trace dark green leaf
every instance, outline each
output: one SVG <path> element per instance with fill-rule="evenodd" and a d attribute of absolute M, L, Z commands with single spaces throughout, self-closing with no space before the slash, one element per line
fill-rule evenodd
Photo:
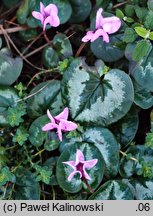
<path fill-rule="evenodd" d="M 136 134 L 138 127 L 138 112 L 137 112 L 135 107 L 132 107 L 128 113 L 127 113 L 125 117 L 124 117 L 119 121 L 113 125 L 112 124 L 111 128 L 110 128 L 115 135 L 117 139 L 117 140 L 121 145 L 122 149 L 123 148 L 130 144 L 134 138 Z"/>
<path fill-rule="evenodd" d="M 9 123 L 7 119 L 8 115 L 8 108 L 15 105 L 16 104 L 16 100 L 19 99 L 17 94 L 15 90 L 13 88 L 9 87 L 10 88 L 6 87 L 0 87 L 0 124 L 1 126 L 5 126 L 9 125 Z"/>
<path fill-rule="evenodd" d="M 86 19 L 89 15 L 92 7 L 90 0 L 83 0 L 85 1 L 79 0 L 70 0 L 70 2 L 72 6 L 72 14 L 70 20 L 71 23 L 79 23 L 85 21 Z"/>
<path fill-rule="evenodd" d="M 0 85 L 10 85 L 16 81 L 20 74 L 22 70 L 23 64 L 23 62 L 21 58 L 20 57 L 14 58 L 12 58 L 10 51 L 6 49 L 2 49 L 0 52 Z"/>
<path fill-rule="evenodd" d="M 90 143 L 90 142 L 95 144 L 95 145 L 100 151 L 104 159 L 106 168 L 105 169 L 104 175 L 108 177 L 107 178 L 113 177 L 117 175 L 119 168 L 119 145 L 116 140 L 114 136 L 108 129 L 99 127 L 94 127 L 90 128 L 87 128 L 84 133 L 83 136 L 83 140 Z"/>
<path fill-rule="evenodd" d="M 52 113 L 52 115 L 58 114 L 61 110 L 63 107 L 62 101 L 61 100 L 60 85 L 60 81 L 56 80 L 50 80 L 52 81 L 43 82 L 35 87 L 30 93 L 30 95 L 33 95 L 27 100 L 28 106 L 28 114 L 33 118 L 40 116 L 47 112 L 47 109 L 50 109 Z"/>
<path fill-rule="evenodd" d="M 104 61 L 109 62 L 113 62 L 118 60 L 124 56 L 124 50 L 119 49 L 116 45 L 115 47 L 115 43 L 117 43 L 121 41 L 122 34 L 117 34 L 113 35 L 110 35 L 110 42 L 108 43 L 104 42 L 102 38 L 100 38 L 95 41 L 91 43 L 91 49 L 94 55 L 98 58 L 102 59 Z"/>
<path fill-rule="evenodd" d="M 66 35 L 59 33 L 61 34 L 56 34 L 54 38 L 53 39 L 53 44 L 55 49 L 58 54 L 62 59 L 67 58 L 73 55 L 72 47 L 70 42 Z M 56 64 L 56 61 L 55 62 Z"/>
<path fill-rule="evenodd" d="M 133 200 L 133 195 L 131 190 L 129 186 L 124 183 L 120 182 L 122 181 L 111 180 L 113 181 L 108 181 L 99 188 L 94 194 L 89 197 L 89 200 Z"/>
<path fill-rule="evenodd" d="M 57 66 L 59 60 L 57 52 L 51 47 L 45 47 L 43 51 L 42 56 L 43 64 L 44 64 L 46 68 L 51 69 L 49 68 L 53 68 Z"/>
<path fill-rule="evenodd" d="M 39 200 L 40 198 L 40 188 L 38 182 L 34 179 L 33 174 L 29 171 L 21 167 L 17 169 L 16 174 L 15 172 L 16 178 L 15 191 L 13 192 L 13 196 L 15 200 Z"/>

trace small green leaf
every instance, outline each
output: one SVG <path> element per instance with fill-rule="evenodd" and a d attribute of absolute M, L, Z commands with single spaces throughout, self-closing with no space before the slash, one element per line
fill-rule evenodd
<path fill-rule="evenodd" d="M 28 134 L 26 129 L 23 127 L 19 127 L 16 132 L 16 133 L 13 138 L 13 142 L 16 142 L 21 146 L 26 142 L 29 136 L 29 134 Z"/>
<path fill-rule="evenodd" d="M 153 11 L 149 11 L 146 17 L 146 19 L 144 23 L 144 25 L 147 29 L 152 30 L 153 30 Z"/>
<path fill-rule="evenodd" d="M 138 61 L 139 61 L 144 57 L 145 57 L 150 49 L 151 45 L 150 44 L 147 40 L 140 40 L 137 44 L 134 50 L 133 54 L 132 58 L 133 56 L 133 60 Z"/>
<path fill-rule="evenodd" d="M 149 37 L 150 40 L 153 40 L 153 32 L 150 32 Z"/>
<path fill-rule="evenodd" d="M 14 182 L 15 181 L 15 177 L 14 174 L 11 173 L 8 167 L 5 167 L 1 169 L 0 172 L 0 187 L 1 187 L 7 183 L 8 182 Z"/>
<path fill-rule="evenodd" d="M 148 12 L 147 8 L 138 6 L 139 5 L 135 5 L 134 9 L 135 9 L 136 14 L 140 21 L 143 22 L 144 21 L 146 17 Z"/>
<path fill-rule="evenodd" d="M 121 19 L 123 19 L 125 15 L 124 14 L 120 9 L 117 9 L 116 12 L 116 16 L 120 18 Z"/>
<path fill-rule="evenodd" d="M 147 39 L 149 37 L 150 31 L 145 29 L 146 28 L 140 27 L 135 27 L 135 30 L 137 34 L 145 39 Z"/>
<path fill-rule="evenodd" d="M 137 35 L 133 29 L 131 28 L 126 28 L 123 38 L 123 42 L 124 41 L 127 43 L 131 43 L 135 41 L 137 37 Z"/>
<path fill-rule="evenodd" d="M 34 166 L 34 167 L 36 170 L 36 174 L 37 178 L 36 176 L 36 181 L 41 181 L 46 184 L 49 184 L 50 183 L 50 179 L 52 174 L 51 170 L 48 170 L 48 167 L 42 166 L 44 167 L 37 165 Z"/>
<path fill-rule="evenodd" d="M 11 107 L 8 108 L 8 114 L 7 118 L 8 122 L 12 127 L 17 126 L 19 126 L 20 123 L 24 121 L 22 117 L 23 116 L 26 114 L 26 108 L 25 104 L 19 103 L 21 104 L 17 104 L 17 106 Z"/>
<path fill-rule="evenodd" d="M 6 166 L 7 161 L 8 163 L 8 158 L 6 153 L 6 149 L 4 147 L 0 146 L 0 171 L 5 164 Z"/>
<path fill-rule="evenodd" d="M 125 7 L 125 13 L 127 17 L 132 17 L 133 16 L 135 12 L 134 5 L 126 4 Z"/>

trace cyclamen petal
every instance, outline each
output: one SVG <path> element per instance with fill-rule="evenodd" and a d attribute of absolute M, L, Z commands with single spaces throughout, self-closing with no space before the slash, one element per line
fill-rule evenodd
<path fill-rule="evenodd" d="M 70 166 L 75 170 L 76 170 L 75 165 L 75 161 L 70 161 L 66 162 L 61 162 Z"/>
<path fill-rule="evenodd" d="M 89 176 L 84 167 L 83 166 L 84 175 L 86 179 L 91 180 L 90 176 Z"/>
<path fill-rule="evenodd" d="M 102 25 L 103 20 L 102 13 L 103 9 L 101 8 L 99 8 L 96 15 L 96 29 L 100 28 Z"/>
<path fill-rule="evenodd" d="M 44 19 L 42 14 L 38 12 L 34 11 L 32 13 L 33 17 L 41 21 L 42 25 L 44 20 Z"/>
<path fill-rule="evenodd" d="M 71 131 L 76 129 L 77 128 L 77 124 L 76 124 L 71 121 L 66 121 L 68 120 L 61 119 L 60 121 L 61 125 L 61 129 L 64 131 Z"/>
<path fill-rule="evenodd" d="M 84 168 L 88 168 L 88 169 L 93 167 L 97 164 L 98 160 L 99 159 L 92 159 L 94 160 L 89 160 L 84 162 Z"/>
<path fill-rule="evenodd" d="M 42 128 L 43 131 L 47 131 L 52 130 L 58 127 L 55 123 L 49 123 L 44 126 Z"/>
<path fill-rule="evenodd" d="M 58 13 L 58 9 L 56 5 L 54 4 L 50 4 L 46 7 L 45 8 L 44 10 L 47 15 L 48 13 L 48 16 L 52 14 L 50 13 L 53 13 L 53 11 L 56 16 Z"/>
<path fill-rule="evenodd" d="M 105 31 L 110 34 L 114 33 L 119 30 L 119 29 L 121 26 L 121 21 L 118 17 L 112 16 L 114 17 L 104 18 L 103 21 L 103 27 L 104 31 Z"/>
<path fill-rule="evenodd" d="M 85 160 L 83 153 L 82 154 L 81 150 L 77 150 L 76 155 L 76 160 L 75 165 L 76 165 L 80 162 L 84 162 L 84 158 Z"/>
<path fill-rule="evenodd" d="M 94 32 L 92 31 L 88 31 L 84 37 L 82 38 L 82 42 L 87 42 L 91 40 L 94 34 Z"/>
<path fill-rule="evenodd" d="M 47 115 L 49 119 L 50 119 L 52 123 L 55 123 L 55 121 L 49 110 L 47 110 Z"/>
<path fill-rule="evenodd" d="M 44 12 L 45 7 L 43 3 L 41 1 L 40 4 L 40 12 L 44 18 L 45 14 L 45 10 Z"/>
<path fill-rule="evenodd" d="M 57 130 L 58 137 L 61 142 L 62 142 L 62 134 L 61 127 L 61 123 L 59 123 Z"/>
<path fill-rule="evenodd" d="M 62 112 L 58 115 L 54 117 L 56 120 L 64 119 L 67 120 L 68 118 L 69 111 L 67 107 L 65 108 L 64 108 L 63 112 Z"/>
<path fill-rule="evenodd" d="M 68 177 L 68 181 L 70 182 L 71 181 L 75 174 L 79 173 L 80 175 L 80 179 L 82 176 L 82 175 L 80 171 L 73 171 L 73 173 L 72 171 Z"/>

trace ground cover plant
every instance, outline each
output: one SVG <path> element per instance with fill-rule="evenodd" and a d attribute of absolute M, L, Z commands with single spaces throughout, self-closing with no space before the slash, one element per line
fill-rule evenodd
<path fill-rule="evenodd" d="M 153 36 L 153 0 L 147 0 L 67 0 L 3 0 L 0 4 L 0 199 L 31 200 L 47 199 L 52 200 L 135 200 L 153 200 L 153 114 L 152 110 L 153 102 L 153 50 L 152 46 Z"/>

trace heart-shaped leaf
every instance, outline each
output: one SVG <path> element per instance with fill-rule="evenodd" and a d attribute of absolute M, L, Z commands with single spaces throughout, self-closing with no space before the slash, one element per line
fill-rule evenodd
<path fill-rule="evenodd" d="M 7 126 L 9 124 L 7 119 L 8 113 L 8 108 L 16 104 L 16 100 L 19 99 L 19 98 L 16 92 L 13 88 L 9 87 L 0 87 L 0 125 L 3 126 Z"/>
<path fill-rule="evenodd" d="M 134 91 L 135 89 L 134 94 L 135 94 L 134 97 L 134 103 L 143 109 L 147 109 L 153 106 L 153 97 L 151 92 L 139 84 L 133 79 Z"/>
<path fill-rule="evenodd" d="M 104 162 L 101 154 L 97 147 L 91 144 L 85 143 L 75 143 L 75 144 L 70 146 L 70 147 L 65 149 L 62 154 L 61 154 L 57 163 L 56 174 L 57 180 L 61 188 L 66 191 L 71 193 L 75 193 L 79 191 L 83 188 L 87 189 L 86 186 L 79 177 L 79 174 L 74 175 L 73 179 L 69 182 L 67 179 L 70 174 L 73 170 L 69 165 L 63 164 L 63 162 L 70 161 L 75 161 L 76 159 L 76 155 L 77 149 L 81 150 L 85 156 L 85 160 L 99 159 L 96 165 L 91 169 L 86 169 L 86 170 L 89 175 L 91 179 L 92 180 L 88 180 L 88 184 L 90 185 L 93 190 L 97 188 L 101 181 L 103 177 L 104 167 Z"/>
<path fill-rule="evenodd" d="M 69 40 L 65 34 L 63 34 L 59 33 L 61 34 L 56 34 L 53 40 L 54 48 L 55 46 L 56 51 L 61 58 L 64 59 L 62 58 L 67 58 L 73 55 L 72 47 L 70 42 Z"/>
<path fill-rule="evenodd" d="M 99 74 L 93 73 L 93 69 L 89 67 L 80 58 L 74 60 L 64 74 L 62 82 L 62 94 L 65 100 L 71 111 L 72 117 L 77 121 L 84 123 L 106 126 L 111 124 L 117 121 L 123 117 L 129 110 L 132 104 L 134 99 L 134 95 L 133 86 L 130 77 L 123 71 L 117 69 L 113 69 L 108 72 L 103 79 Z"/>
<path fill-rule="evenodd" d="M 129 186 L 124 183 L 120 182 L 122 181 L 110 180 L 103 184 L 94 194 L 89 197 L 89 200 L 133 200 L 133 195 L 131 190 Z"/>
<path fill-rule="evenodd" d="M 105 169 L 104 175 L 105 175 L 110 178 L 111 177 L 113 177 L 117 175 L 119 168 L 119 146 L 114 136 L 108 129 L 99 127 L 93 127 L 91 128 L 87 128 L 84 133 L 83 136 L 83 140 L 87 142 L 93 142 L 95 145 L 100 151 L 104 159 L 106 168 Z"/>
<path fill-rule="evenodd" d="M 30 117 L 34 118 L 40 116 L 44 114 L 44 111 L 46 114 L 47 109 L 50 109 L 53 115 L 55 115 L 59 113 L 63 107 L 61 99 L 60 86 L 60 81 L 56 80 L 52 80 L 50 81 L 44 82 L 38 85 L 33 89 L 32 90 L 29 95 L 31 95 L 31 97 L 27 100 L 28 106 L 28 112 L 30 116 Z"/>
<path fill-rule="evenodd" d="M 91 9 L 92 6 L 90 0 L 84 0 L 86 1 L 78 0 L 70 0 L 70 2 L 72 6 L 72 14 L 70 19 L 70 23 L 78 23 L 82 22 L 89 16 Z"/>
<path fill-rule="evenodd" d="M 0 52 L 0 85 L 10 85 L 16 81 L 20 74 L 22 70 L 23 64 L 23 62 L 21 58 L 20 57 L 14 58 L 11 57 L 11 53 L 7 50 L 6 49 L 2 49 Z"/>
<path fill-rule="evenodd" d="M 117 34 L 115 35 L 110 36 L 110 43 L 107 43 L 102 40 L 102 38 L 100 38 L 95 41 L 91 43 L 91 49 L 93 53 L 96 57 L 101 59 L 106 62 L 112 62 L 116 61 L 120 59 L 124 56 L 124 50 L 121 49 L 114 45 L 116 44 L 120 42 L 121 42 L 121 37 L 124 35 L 120 34 Z"/>
<path fill-rule="evenodd" d="M 60 143 L 58 139 L 57 134 L 53 131 L 46 132 L 42 131 L 42 127 L 47 123 L 50 121 L 46 115 L 45 115 L 37 118 L 31 125 L 29 129 L 29 139 L 32 145 L 38 147 L 44 144 L 44 148 L 49 151 L 55 150 L 59 145 Z"/>
<path fill-rule="evenodd" d="M 153 92 L 153 63 L 152 64 L 153 60 L 153 48 L 152 50 L 147 57 L 148 58 L 144 58 L 139 65 L 136 66 L 133 72 L 133 74 L 134 78 L 138 84 L 142 86 L 145 89 L 149 91 Z"/>
<path fill-rule="evenodd" d="M 139 179 L 133 179 L 128 182 L 132 185 L 128 185 L 133 187 L 132 188 L 136 199 L 137 200 L 153 200 L 153 182 L 151 178 L 151 180 Z"/>
<path fill-rule="evenodd" d="M 49 46 L 50 47 L 45 47 L 43 51 L 42 56 L 43 63 L 46 68 L 52 68 L 56 66 L 57 66 L 59 60 L 57 52 L 51 47 Z"/>
<path fill-rule="evenodd" d="M 124 148 L 131 143 L 131 142 L 134 138 L 136 134 L 138 128 L 138 124 L 139 120 L 138 117 L 138 113 L 135 107 L 133 105 L 132 107 L 128 113 L 119 121 L 111 126 L 111 130 L 115 135 L 117 139 L 117 141 L 121 144 L 122 148 Z"/>

